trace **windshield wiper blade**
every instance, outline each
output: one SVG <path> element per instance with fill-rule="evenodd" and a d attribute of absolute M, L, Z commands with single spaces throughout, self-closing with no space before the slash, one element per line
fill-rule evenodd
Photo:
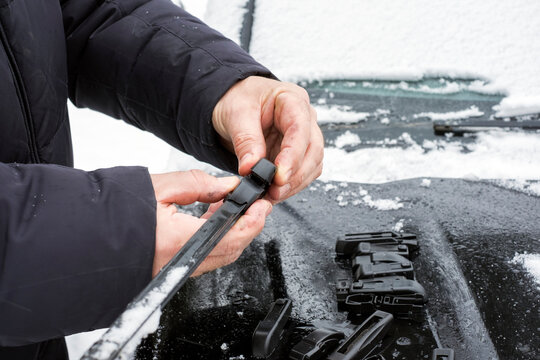
<path fill-rule="evenodd" d="M 461 136 L 468 133 L 473 133 L 498 129 L 511 129 L 534 130 L 540 130 L 540 121 L 536 120 L 510 121 L 492 120 L 472 120 L 468 121 L 454 122 L 434 121 L 433 125 L 434 135 L 443 136 L 447 134 L 452 134 L 456 136 Z"/>
<path fill-rule="evenodd" d="M 239 185 L 228 195 L 220 208 L 212 215 L 136 298 L 128 305 L 126 309 L 115 321 L 104 335 L 82 356 L 81 360 L 114 359 L 121 355 L 128 344 L 133 341 L 148 333 L 149 324 L 159 322 L 161 310 L 170 300 L 239 218 L 256 200 L 264 196 L 273 179 L 276 169 L 272 163 L 265 159 L 261 159 L 252 169 L 250 174 L 242 179 Z"/>

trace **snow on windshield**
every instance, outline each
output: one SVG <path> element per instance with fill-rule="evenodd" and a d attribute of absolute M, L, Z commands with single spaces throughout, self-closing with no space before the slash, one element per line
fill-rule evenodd
<path fill-rule="evenodd" d="M 540 112 L 540 43 L 537 38 L 540 31 L 540 2 L 525 0 L 502 2 L 497 0 L 477 1 L 414 0 L 403 2 L 384 0 L 355 1 L 307 0 L 257 0 L 250 50 L 253 56 L 271 69 L 280 78 L 291 81 L 329 79 L 379 79 L 416 80 L 429 76 L 484 79 L 483 92 L 508 94 L 500 105 L 499 112 L 502 116 L 523 113 Z"/>

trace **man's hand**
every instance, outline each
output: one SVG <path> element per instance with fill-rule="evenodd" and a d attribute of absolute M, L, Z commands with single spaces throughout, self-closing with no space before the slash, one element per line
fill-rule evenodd
<path fill-rule="evenodd" d="M 154 175 L 151 176 L 157 202 L 157 209 L 156 244 L 152 274 L 153 278 L 159 271 L 179 250 L 214 212 L 219 208 L 222 199 L 239 184 L 239 179 L 235 177 L 216 178 L 198 170 Z M 265 221 L 265 217 L 273 210 L 270 201 L 260 199 L 255 202 L 228 232 L 215 248 L 194 273 L 194 276 L 207 272 L 234 262 L 255 237 L 262 231 Z M 195 201 L 213 203 L 205 214 L 200 218 L 177 212 L 174 203 L 181 205 L 191 204 Z"/>
<path fill-rule="evenodd" d="M 261 77 L 252 76 L 235 84 L 219 101 L 213 111 L 213 124 L 215 129 L 222 138 L 224 145 L 238 156 L 239 164 L 239 175 L 246 175 L 258 160 L 265 157 L 274 162 L 278 170 L 268 193 L 273 202 L 284 200 L 300 191 L 321 174 L 324 145 L 323 136 L 317 124 L 316 113 L 310 104 L 307 92 L 300 87 L 290 83 L 285 83 Z"/>

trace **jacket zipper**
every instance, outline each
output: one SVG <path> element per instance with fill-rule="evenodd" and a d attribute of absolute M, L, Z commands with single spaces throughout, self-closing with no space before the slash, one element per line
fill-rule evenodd
<path fill-rule="evenodd" d="M 21 74 L 18 68 L 2 24 L 0 22 L 0 38 L 7 56 L 10 69 L 14 82 L 21 109 L 25 123 L 25 126 L 30 148 L 30 156 L 32 163 L 40 163 L 33 124 L 28 100 Z"/>

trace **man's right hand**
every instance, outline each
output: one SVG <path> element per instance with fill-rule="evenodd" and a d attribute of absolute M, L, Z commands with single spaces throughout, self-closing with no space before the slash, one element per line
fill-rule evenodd
<path fill-rule="evenodd" d="M 223 198 L 237 186 L 240 180 L 235 177 L 216 178 L 198 170 L 151 175 L 152 182 L 157 202 L 156 211 L 157 215 L 156 238 L 156 243 L 152 274 L 153 278 L 158 273 L 203 224 L 219 207 Z M 234 262 L 251 242 L 263 229 L 266 216 L 272 211 L 272 206 L 269 201 L 261 199 L 255 202 L 228 232 L 220 242 L 194 273 L 194 276 L 207 272 Z M 199 218 L 179 212 L 174 204 L 183 205 L 198 202 L 213 203 L 205 214 Z"/>

